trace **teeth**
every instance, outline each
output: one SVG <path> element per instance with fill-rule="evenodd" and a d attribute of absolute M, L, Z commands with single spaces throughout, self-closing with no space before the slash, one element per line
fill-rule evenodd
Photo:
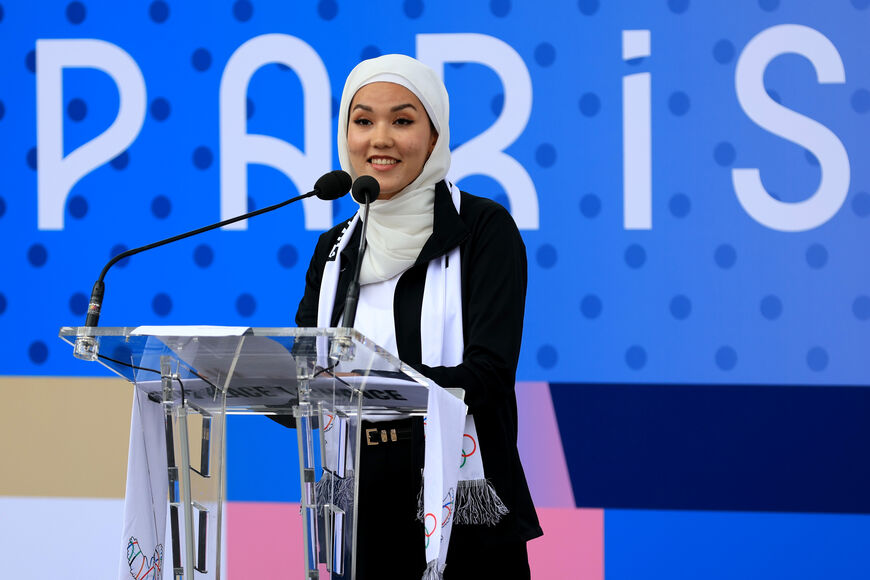
<path fill-rule="evenodd" d="M 371 162 L 374 165 L 393 165 L 397 163 L 398 162 L 394 159 L 372 159 Z"/>

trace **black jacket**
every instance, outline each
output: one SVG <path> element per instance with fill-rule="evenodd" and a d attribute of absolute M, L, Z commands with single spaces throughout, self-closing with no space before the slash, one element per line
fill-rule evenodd
<path fill-rule="evenodd" d="M 493 529 L 481 529 L 481 541 L 524 541 L 542 535 L 517 450 L 517 412 L 514 386 L 521 342 L 527 278 L 526 249 L 512 217 L 500 204 L 462 192 L 459 213 L 457 213 L 445 182 L 436 185 L 433 233 L 424 246 L 415 264 L 401 276 L 394 295 L 394 319 L 399 358 L 445 388 L 465 388 L 465 401 L 474 416 L 486 475 L 511 512 Z M 428 367 L 421 363 L 420 327 L 423 293 L 428 262 L 449 252 L 460 246 L 464 346 L 463 363 L 454 367 Z M 306 287 L 296 315 L 296 324 L 301 327 L 316 326 L 319 291 L 324 266 L 339 234 L 348 222 L 343 222 L 320 236 L 306 276 Z M 339 322 L 358 251 L 361 228 L 355 228 L 353 236 L 340 256 L 340 272 L 332 318 L 333 327 Z"/>

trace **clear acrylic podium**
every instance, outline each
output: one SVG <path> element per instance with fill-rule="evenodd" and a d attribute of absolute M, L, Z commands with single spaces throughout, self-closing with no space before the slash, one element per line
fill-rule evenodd
<path fill-rule="evenodd" d="M 346 328 L 132 327 L 63 327 L 59 336 L 75 347 L 76 357 L 97 361 L 144 391 L 152 401 L 162 404 L 166 444 L 173 578 L 221 578 L 221 522 L 224 497 L 225 414 L 230 413 L 285 415 L 297 427 L 306 580 L 320 578 L 318 563 L 324 563 L 330 579 L 355 577 L 356 509 L 358 504 L 357 463 L 362 438 L 373 434 L 360 434 L 358 418 L 364 413 L 381 415 L 425 413 L 429 389 L 438 386 L 354 330 Z M 298 578 L 298 571 L 287 571 L 291 578 Z"/>

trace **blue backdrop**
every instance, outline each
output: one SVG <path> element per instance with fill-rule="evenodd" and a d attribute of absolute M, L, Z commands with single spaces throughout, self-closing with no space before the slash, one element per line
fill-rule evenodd
<path fill-rule="evenodd" d="M 69 347 L 56 338 L 59 326 L 83 323 L 90 288 L 107 259 L 122 250 L 222 219 L 221 202 L 244 199 L 240 209 L 264 207 L 309 189 L 315 176 L 337 166 L 335 123 L 344 77 L 359 60 L 392 51 L 420 56 L 442 73 L 451 99 L 452 146 L 462 189 L 497 200 L 513 211 L 529 254 L 529 288 L 519 380 L 552 382 L 554 402 L 602 404 L 627 431 L 637 424 L 618 409 L 683 409 L 672 421 L 709 411 L 714 421 L 741 407 L 770 404 L 771 415 L 752 420 L 774 428 L 744 433 L 745 445 L 732 439 L 742 421 L 699 440 L 724 442 L 723 452 L 753 449 L 783 434 L 800 434 L 808 423 L 844 424 L 840 411 L 859 409 L 845 424 L 857 426 L 866 420 L 867 402 L 840 390 L 803 407 L 797 386 L 865 386 L 870 342 L 870 232 L 870 170 L 862 161 L 870 152 L 870 44 L 867 40 L 869 0 L 796 0 L 561 2 L 392 0 L 378 3 L 337 1 L 273 2 L 264 0 L 116 2 L 39 0 L 0 3 L 0 329 L 2 375 L 91 375 L 100 371 L 73 358 Z M 301 204 L 252 220 L 244 230 L 214 232 L 120 262 L 108 275 L 101 325 L 178 324 L 291 326 L 309 256 L 320 232 L 355 211 L 350 199 L 341 199 L 324 215 Z M 602 426 L 584 434 L 571 431 L 581 423 L 560 411 L 559 421 L 578 504 L 598 507 L 868 513 L 859 489 L 805 489 L 814 499 L 776 504 L 777 493 L 747 499 L 737 492 L 680 505 L 680 498 L 631 501 L 640 488 L 618 486 L 599 496 L 580 483 L 590 470 L 607 471 L 570 442 L 599 438 L 605 451 L 621 446 Z M 821 459 L 840 441 L 846 450 L 831 477 L 867 481 L 867 431 L 857 428 L 822 442 Z M 608 567 L 615 577 L 643 577 L 618 555 L 629 531 L 616 520 L 607 541 Z M 700 394 L 711 383 L 737 399 L 665 403 L 670 383 Z M 654 401 L 633 390 L 610 405 L 586 384 L 648 384 Z M 673 455 L 673 441 L 666 437 L 643 474 L 666 465 L 692 465 L 691 455 Z M 868 532 L 867 516 L 843 516 L 829 525 L 845 536 Z M 839 578 L 868 571 L 867 560 L 832 548 L 822 557 L 853 562 Z M 779 534 L 803 524 L 784 519 L 764 522 Z M 645 577 L 675 577 L 662 558 Z M 659 512 L 612 512 L 638 524 Z M 786 388 L 779 403 L 763 402 L 769 385 Z M 782 405 L 806 410 L 801 420 L 778 417 Z M 286 165 L 264 162 L 270 152 L 298 156 Z M 231 130 L 273 137 L 266 146 L 246 140 Z M 725 514 L 713 515 L 709 530 L 731 525 Z M 769 483 L 776 472 L 764 469 L 747 474 Z M 846 492 L 841 506 L 823 500 Z"/>

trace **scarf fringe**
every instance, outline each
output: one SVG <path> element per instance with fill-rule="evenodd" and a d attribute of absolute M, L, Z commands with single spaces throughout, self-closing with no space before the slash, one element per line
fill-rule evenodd
<path fill-rule="evenodd" d="M 485 479 L 480 480 L 460 481 L 458 487 L 456 497 L 456 513 L 454 523 L 459 525 L 468 524 L 474 524 L 492 526 L 496 525 L 509 511 L 502 501 L 489 481 Z"/>
<path fill-rule="evenodd" d="M 335 505 L 346 512 L 350 511 L 353 503 L 354 483 L 354 479 L 352 474 L 345 478 L 337 477 L 329 471 L 324 470 L 321 479 L 315 483 L 315 492 L 318 505 L 323 506 L 327 504 Z"/>
<path fill-rule="evenodd" d="M 444 566 L 439 565 L 438 560 L 434 559 L 428 563 L 421 580 L 443 580 L 443 574 Z"/>
<path fill-rule="evenodd" d="M 484 478 L 477 480 L 459 480 L 455 502 L 456 510 L 454 518 L 454 524 L 461 525 L 482 525 L 495 526 L 509 511 L 490 482 Z M 423 493 L 422 486 L 417 496 L 417 519 L 423 523 L 424 518 Z"/>

